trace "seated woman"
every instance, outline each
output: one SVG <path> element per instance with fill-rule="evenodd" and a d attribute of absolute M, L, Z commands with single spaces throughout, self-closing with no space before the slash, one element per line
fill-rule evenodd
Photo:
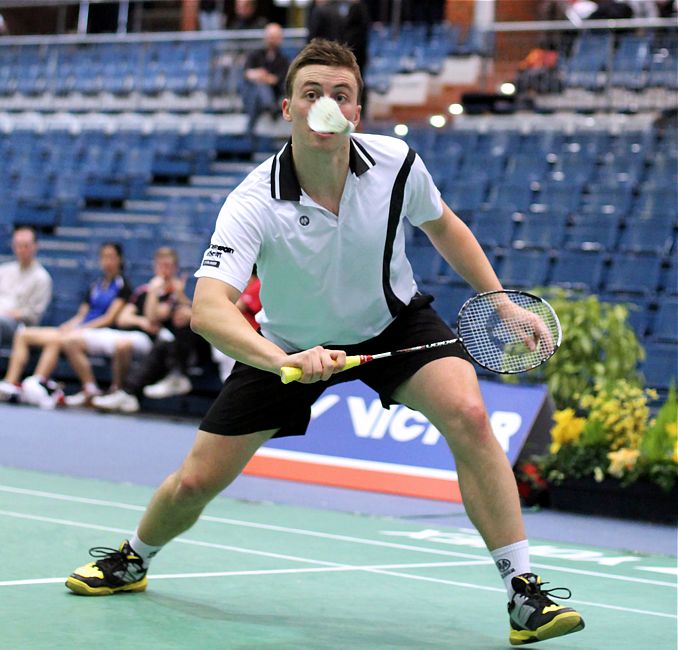
<path fill-rule="evenodd" d="M 145 362 L 154 346 L 154 341 L 162 327 L 170 327 L 170 316 L 177 300 L 182 296 L 188 302 L 183 293 L 183 281 L 176 277 L 178 268 L 176 252 L 170 247 L 162 247 L 156 250 L 154 257 L 154 276 L 149 282 L 138 287 L 116 319 L 115 326 L 82 332 L 75 330 L 67 334 L 62 340 L 62 350 L 76 372 L 82 384 L 82 391 L 64 398 L 67 406 L 89 406 L 100 394 L 88 355 L 94 354 L 112 357 L 112 380 L 110 388 L 112 393 L 122 387 L 133 357 L 143 357 Z"/>
<path fill-rule="evenodd" d="M 53 408 L 63 400 L 63 390 L 50 378 L 59 360 L 62 342 L 68 334 L 76 331 L 86 337 L 87 331 L 112 325 L 131 293 L 129 285 L 122 275 L 123 259 L 121 246 L 114 242 L 103 242 L 99 250 L 99 261 L 102 277 L 92 285 L 75 315 L 58 327 L 31 327 L 18 330 L 14 337 L 8 368 L 4 380 L 0 382 L 0 399 L 13 399 L 46 408 Z M 33 375 L 20 382 L 23 371 L 28 362 L 31 347 L 41 347 L 42 351 Z"/>

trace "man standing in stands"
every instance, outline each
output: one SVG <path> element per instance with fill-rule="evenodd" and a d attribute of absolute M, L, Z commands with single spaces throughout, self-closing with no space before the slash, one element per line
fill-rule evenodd
<path fill-rule="evenodd" d="M 283 39 L 283 31 L 280 25 L 275 23 L 270 23 L 265 27 L 264 42 L 264 47 L 250 52 L 245 63 L 243 76 L 242 95 L 244 109 L 248 117 L 247 130 L 248 134 L 252 136 L 257 122 L 263 112 L 268 111 L 277 116 L 280 111 L 279 103 L 283 93 L 284 80 L 290 62 L 281 50 Z"/>
<path fill-rule="evenodd" d="M 254 29 L 261 29 L 265 27 L 266 19 L 262 16 L 258 15 L 257 10 L 257 5 L 256 0 L 235 0 L 234 17 L 228 18 L 226 27 L 233 30 Z"/>
<path fill-rule="evenodd" d="M 38 249 L 35 231 L 29 227 L 18 227 L 12 235 L 12 250 L 17 260 L 0 265 L 0 346 L 7 346 L 11 344 L 14 333 L 20 324 L 31 325 L 38 325 L 52 297 L 52 280 L 48 272 L 35 258 Z"/>

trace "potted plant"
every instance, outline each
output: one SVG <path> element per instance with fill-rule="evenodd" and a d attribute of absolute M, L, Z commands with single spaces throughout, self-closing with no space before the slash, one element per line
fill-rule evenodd
<path fill-rule="evenodd" d="M 558 509 L 612 516 L 670 522 L 678 521 L 678 404 L 675 387 L 671 388 L 668 397 L 655 416 L 651 416 L 650 403 L 657 398 L 654 390 L 641 388 L 621 378 L 611 382 L 600 382 L 579 398 L 578 410 L 569 407 L 555 411 L 549 452 L 535 462 L 548 485 L 551 505 Z"/>

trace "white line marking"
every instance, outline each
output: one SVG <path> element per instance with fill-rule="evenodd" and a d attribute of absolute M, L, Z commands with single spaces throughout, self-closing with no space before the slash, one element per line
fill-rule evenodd
<path fill-rule="evenodd" d="M 375 572 L 385 569 L 450 567 L 474 564 L 481 564 L 481 562 L 442 562 L 438 563 L 417 563 L 374 565 L 344 565 L 333 567 L 315 567 L 282 569 L 229 571 L 168 574 L 155 574 L 147 576 L 149 580 L 209 578 L 216 577 L 248 576 L 309 573 L 361 571 L 366 572 Z M 52 578 L 0 581 L 0 586 L 20 586 L 46 584 L 63 583 L 66 577 Z M 490 563 L 482 561 L 483 565 Z"/>
<path fill-rule="evenodd" d="M 210 522 L 306 536 L 380 547 L 411 551 L 422 553 L 471 559 L 483 559 L 484 556 L 435 548 L 417 546 L 315 531 L 246 521 L 207 515 L 201 515 L 200 520 Z M 119 502 L 79 497 L 57 493 L 20 488 L 0 484 L 0 492 L 8 492 L 71 502 L 144 512 L 146 507 Z M 532 567 L 567 573 L 634 583 L 677 588 L 677 584 L 662 581 L 587 570 L 533 562 Z M 126 534 L 130 531 L 115 530 Z M 103 527 L 99 529 L 110 530 Z"/>
<path fill-rule="evenodd" d="M 654 572 L 666 574 L 671 575 L 678 576 L 678 567 L 635 567 L 635 569 L 642 571 L 650 572 Z"/>
<path fill-rule="evenodd" d="M 368 567 L 356 567 L 329 562 L 252 550 L 243 548 L 182 538 L 178 537 L 173 541 L 187 544 L 227 550 L 246 554 L 257 555 L 306 563 L 317 564 L 336 570 L 354 570 L 387 575 L 413 580 L 430 582 L 477 590 L 497 592 L 504 592 L 503 589 L 481 585 L 448 580 L 379 569 L 372 569 Z M 127 534 L 132 531 L 116 528 L 52 518 L 0 510 L 0 515 L 69 526 L 123 533 Z M 660 617 L 678 619 L 676 615 L 583 601 L 573 601 L 589 606 Z M 46 579 L 51 583 L 61 579 Z"/>

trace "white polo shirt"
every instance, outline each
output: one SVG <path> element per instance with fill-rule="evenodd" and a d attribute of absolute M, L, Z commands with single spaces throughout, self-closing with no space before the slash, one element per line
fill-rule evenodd
<path fill-rule="evenodd" d="M 392 322 L 399 311 L 410 302 L 417 289 L 411 267 L 405 256 L 404 217 L 416 226 L 443 215 L 440 194 L 419 156 L 404 141 L 385 136 L 353 134 L 350 143 L 350 167 L 340 205 L 338 217 L 312 200 L 301 188 L 294 169 L 290 141 L 277 154 L 260 165 L 229 195 L 220 211 L 212 238 L 196 277 L 209 277 L 223 281 L 242 291 L 245 287 L 256 262 L 260 279 L 262 310 L 257 317 L 264 335 L 287 351 L 307 349 L 316 345 L 356 343 L 377 336 Z"/>

